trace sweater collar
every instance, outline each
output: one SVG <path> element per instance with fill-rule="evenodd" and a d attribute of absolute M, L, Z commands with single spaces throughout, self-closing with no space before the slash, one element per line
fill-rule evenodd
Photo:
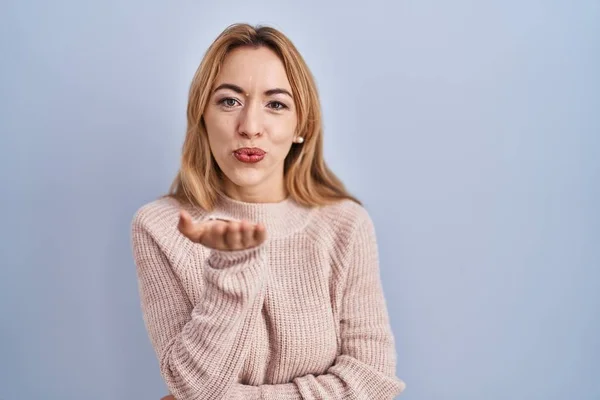
<path fill-rule="evenodd" d="M 289 196 L 285 199 L 279 202 L 267 203 L 255 203 L 245 202 L 233 199 L 224 194 L 220 193 L 218 199 L 215 209 L 211 216 L 242 220 L 242 219 L 257 223 L 260 222 L 266 227 L 267 235 L 272 238 L 285 236 L 299 230 L 306 225 L 308 215 L 311 211 L 311 208 L 300 205 Z"/>

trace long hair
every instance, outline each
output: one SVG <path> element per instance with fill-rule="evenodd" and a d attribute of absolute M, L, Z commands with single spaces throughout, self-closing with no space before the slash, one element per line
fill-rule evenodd
<path fill-rule="evenodd" d="M 344 199 L 349 199 L 361 204 L 359 200 L 349 194 L 342 183 L 326 165 L 323 155 L 323 133 L 321 108 L 315 81 L 304 60 L 291 41 L 279 31 L 271 27 L 242 24 L 235 24 L 226 28 L 209 47 L 194 76 L 190 87 L 187 111 L 187 129 L 182 151 L 181 165 L 166 197 L 173 197 L 181 202 L 196 205 L 209 212 L 214 209 L 219 193 L 223 193 L 223 174 L 211 152 L 203 116 L 204 111 L 207 106 L 212 88 L 226 55 L 233 49 L 244 46 L 253 47 L 267 47 L 276 53 L 283 62 L 298 112 L 297 134 L 305 139 L 302 144 L 293 144 L 284 162 L 284 173 L 285 187 L 290 197 L 300 204 L 311 207 L 331 204 Z"/>

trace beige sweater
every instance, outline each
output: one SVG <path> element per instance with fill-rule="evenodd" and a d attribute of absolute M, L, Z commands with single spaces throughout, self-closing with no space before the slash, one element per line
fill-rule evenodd
<path fill-rule="evenodd" d="M 270 399 L 274 400 L 301 399 L 392 399 L 404 389 L 404 382 L 395 376 L 396 352 L 379 273 L 378 253 L 373 223 L 365 209 L 352 201 L 346 200 L 332 206 L 309 208 L 301 206 L 289 198 L 281 203 L 245 203 L 221 196 L 217 210 L 210 213 L 184 205 L 196 221 L 212 216 L 261 222 L 266 226 L 269 239 L 259 247 L 238 251 L 216 251 L 190 241 L 177 230 L 179 203 L 171 198 L 158 199 L 141 207 L 132 220 L 132 244 L 139 282 L 142 312 L 149 337 L 158 357 L 161 373 L 171 393 L 178 399 Z"/>

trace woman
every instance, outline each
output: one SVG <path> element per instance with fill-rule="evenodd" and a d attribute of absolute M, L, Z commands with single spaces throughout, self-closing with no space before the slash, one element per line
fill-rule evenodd
<path fill-rule="evenodd" d="M 140 207 L 132 221 L 132 241 L 144 320 L 159 361 L 161 374 L 175 399 L 392 399 L 404 389 L 404 383 L 395 376 L 396 351 L 379 274 L 377 246 L 373 224 L 366 210 L 345 189 L 323 161 L 321 112 L 316 87 L 308 68 L 293 44 L 280 32 L 272 28 L 237 24 L 225 29 L 208 50 L 192 81 L 187 112 L 188 127 L 183 150 L 181 167 L 168 195 Z"/>

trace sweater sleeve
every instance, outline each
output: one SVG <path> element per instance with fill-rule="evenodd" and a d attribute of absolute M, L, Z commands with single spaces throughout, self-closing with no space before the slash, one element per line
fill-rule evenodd
<path fill-rule="evenodd" d="M 374 400 L 393 399 L 405 389 L 405 383 L 395 376 L 396 360 L 395 340 L 391 328 L 380 276 L 377 246 L 374 227 L 368 215 L 353 233 L 346 259 L 345 285 L 339 322 L 342 342 L 341 353 L 325 374 L 300 376 L 288 383 L 272 385 L 250 386 L 236 384 L 237 390 L 245 394 L 247 399 L 289 400 L 344 399 L 367 399 Z M 258 386 L 260 393 L 254 392 Z"/>
<path fill-rule="evenodd" d="M 191 304 L 165 253 L 153 236 L 137 217 L 132 224 L 132 245 L 138 280 L 143 318 L 152 344 L 159 360 L 160 372 L 170 392 L 178 399 L 192 400 L 209 399 L 245 399 L 246 395 L 258 394 L 259 388 L 250 388 L 242 393 L 235 384 L 244 358 L 244 345 L 260 310 L 264 294 L 265 254 L 264 245 L 251 249 L 239 251 L 212 251 L 205 265 L 196 266 L 203 269 L 204 283 L 203 298 L 196 304 Z"/>

